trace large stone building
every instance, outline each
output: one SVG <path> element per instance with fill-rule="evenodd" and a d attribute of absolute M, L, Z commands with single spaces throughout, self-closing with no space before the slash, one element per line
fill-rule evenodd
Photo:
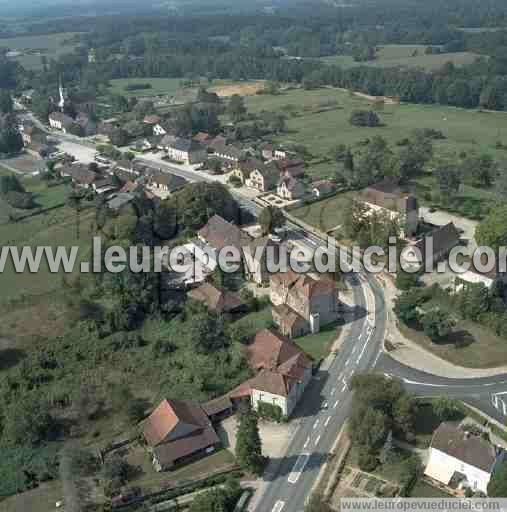
<path fill-rule="evenodd" d="M 390 219 L 397 219 L 400 225 L 402 238 L 411 238 L 415 236 L 417 232 L 419 221 L 419 210 L 417 200 L 414 196 L 403 192 L 400 188 L 397 180 L 390 179 L 386 179 L 368 187 L 361 192 L 360 198 L 369 209 L 375 211 L 380 211 L 389 215 Z"/>
<path fill-rule="evenodd" d="M 273 305 L 272 310 L 273 320 L 283 334 L 292 338 L 306 334 L 310 332 L 315 333 L 319 332 L 321 327 L 339 320 L 339 308 L 338 291 L 335 281 L 330 277 L 296 273 L 291 270 L 272 275 L 270 281 L 270 297 Z"/>

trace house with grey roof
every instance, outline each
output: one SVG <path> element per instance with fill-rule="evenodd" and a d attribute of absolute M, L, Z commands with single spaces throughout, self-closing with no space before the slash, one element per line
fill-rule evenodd
<path fill-rule="evenodd" d="M 201 163 L 207 160 L 207 152 L 205 146 L 191 139 L 187 139 L 176 137 L 171 137 L 166 140 L 167 135 L 163 140 L 163 143 L 167 141 L 167 145 L 163 147 L 167 152 L 168 157 L 173 160 L 187 164 L 196 164 Z"/>

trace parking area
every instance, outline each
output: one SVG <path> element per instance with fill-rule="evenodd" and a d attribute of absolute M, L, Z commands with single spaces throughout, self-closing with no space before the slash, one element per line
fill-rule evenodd
<path fill-rule="evenodd" d="M 95 154 L 97 153 L 96 149 L 91 147 L 85 146 L 67 140 L 59 142 L 58 147 L 59 151 L 67 153 L 75 157 L 76 161 L 87 164 L 94 161 Z"/>

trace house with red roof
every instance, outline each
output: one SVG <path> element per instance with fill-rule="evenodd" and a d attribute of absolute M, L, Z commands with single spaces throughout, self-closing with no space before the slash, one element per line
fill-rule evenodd
<path fill-rule="evenodd" d="M 293 341 L 272 329 L 263 329 L 257 333 L 251 344 L 247 348 L 249 364 L 253 370 L 258 373 L 228 394 L 233 401 L 248 399 L 254 409 L 258 409 L 260 403 L 268 403 L 279 407 L 285 417 L 290 417 L 311 379 L 313 367 L 312 359 L 296 345 Z"/>
<path fill-rule="evenodd" d="M 157 471 L 164 471 L 173 469 L 185 463 L 213 453 L 220 444 L 220 441 L 207 414 L 199 404 L 190 401 L 172 400 L 167 399 L 162 401 L 146 420 L 142 421 L 142 433 L 145 441 L 152 455 L 153 464 Z"/>

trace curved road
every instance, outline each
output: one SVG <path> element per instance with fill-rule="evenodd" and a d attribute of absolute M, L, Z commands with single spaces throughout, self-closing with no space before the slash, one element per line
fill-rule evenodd
<path fill-rule="evenodd" d="M 383 292 L 374 278 L 364 274 L 348 274 L 347 278 L 353 289 L 355 307 L 345 311 L 348 333 L 339 351 L 334 358 L 328 358 L 312 381 L 294 414 L 293 420 L 299 424 L 283 459 L 271 461 L 264 476 L 265 485 L 263 494 L 258 498 L 255 509 L 264 512 L 302 512 L 321 468 L 332 448 L 338 433 L 347 419 L 352 402 L 352 397 L 347 385 L 354 373 L 374 369 L 388 376 L 400 378 L 408 392 L 420 397 L 446 396 L 461 399 L 499 421 L 504 421 L 507 416 L 507 374 L 494 377 L 466 379 L 450 379 L 437 376 L 402 365 L 383 352 L 382 347 L 386 325 L 386 316 Z M 286 230 L 290 239 L 298 240 L 313 249 L 326 244 L 320 239 L 288 221 Z M 203 173 L 189 171 L 158 161 L 158 166 L 163 170 L 180 176 L 192 181 L 214 181 L 211 177 Z M 241 206 L 255 216 L 260 208 L 252 201 L 236 194 L 232 191 Z M 59 134 L 59 138 L 79 144 L 76 138 Z M 154 160 L 139 158 L 147 164 L 154 164 Z"/>

